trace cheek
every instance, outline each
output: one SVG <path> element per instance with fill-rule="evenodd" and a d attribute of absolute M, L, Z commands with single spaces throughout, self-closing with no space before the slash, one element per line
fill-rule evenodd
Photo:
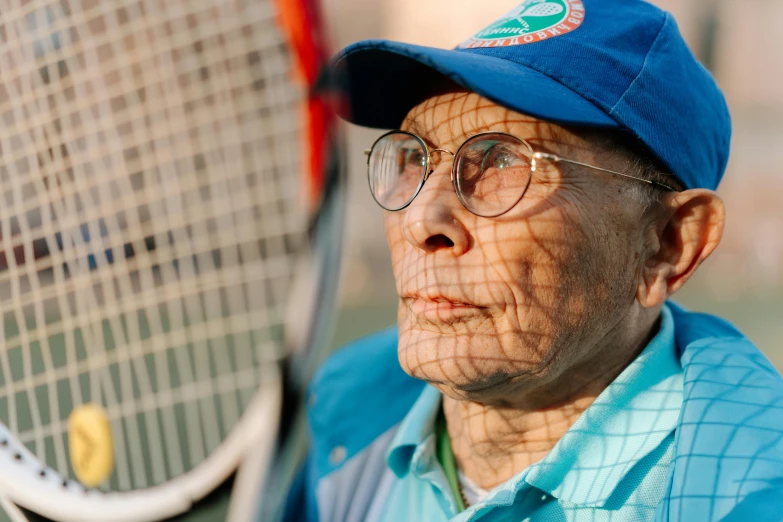
<path fill-rule="evenodd" d="M 619 276 L 612 261 L 619 238 L 600 232 L 607 229 L 594 219 L 589 219 L 589 209 L 572 202 L 567 205 L 556 205 L 522 221 L 505 223 L 479 232 L 478 243 L 483 250 L 487 263 L 512 296 L 513 304 L 506 309 L 506 326 L 522 333 L 538 332 L 538 349 L 542 354 L 555 350 L 557 344 L 581 335 L 580 331 L 590 320 L 590 316 L 601 314 L 596 308 L 601 303 L 616 299 L 618 290 L 614 278 Z"/>
<path fill-rule="evenodd" d="M 498 279 L 512 290 L 516 289 L 518 301 L 527 302 L 532 295 L 558 297 L 562 285 L 568 281 L 569 272 L 577 266 L 584 237 L 573 229 L 569 223 L 569 218 L 556 208 L 545 213 L 536 215 L 525 220 L 499 223 L 492 227 L 483 227 L 478 230 L 477 244 L 482 251 L 482 256 L 488 266 Z"/>
<path fill-rule="evenodd" d="M 544 285 L 551 284 L 551 292 L 542 285 L 540 294 L 549 295 L 551 307 L 563 315 L 561 326 L 576 329 L 592 323 L 597 324 L 618 313 L 618 309 L 629 305 L 635 292 L 634 255 L 637 240 L 622 214 L 622 209 L 593 202 L 581 205 L 572 202 L 559 209 L 559 218 L 542 223 L 537 229 L 540 233 L 534 233 L 541 254 L 537 276 Z"/>

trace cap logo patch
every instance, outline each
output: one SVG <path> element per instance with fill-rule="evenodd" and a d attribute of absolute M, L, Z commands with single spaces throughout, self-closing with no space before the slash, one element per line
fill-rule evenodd
<path fill-rule="evenodd" d="M 585 10 L 582 0 L 527 0 L 492 24 L 458 46 L 460 48 L 474 48 L 508 46 L 519 45 L 537 42 L 566 34 L 578 28 L 584 20 Z"/>

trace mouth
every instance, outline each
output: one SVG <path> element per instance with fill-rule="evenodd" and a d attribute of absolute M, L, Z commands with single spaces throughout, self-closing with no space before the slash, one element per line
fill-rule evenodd
<path fill-rule="evenodd" d="M 433 323 L 451 323 L 459 320 L 481 315 L 486 315 L 488 308 L 454 298 L 441 295 L 430 295 L 424 296 L 416 293 L 401 295 L 401 299 L 414 315 L 427 321 Z"/>

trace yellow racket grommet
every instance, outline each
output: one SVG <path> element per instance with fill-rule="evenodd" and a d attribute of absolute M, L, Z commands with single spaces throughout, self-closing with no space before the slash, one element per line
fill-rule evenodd
<path fill-rule="evenodd" d="M 114 467 L 114 451 L 110 424 L 107 413 L 103 407 L 91 403 L 77 407 L 71 412 L 68 423 L 69 445 L 69 453 L 72 467 L 77 478 L 82 484 L 88 487 L 96 487 L 110 477 Z"/>

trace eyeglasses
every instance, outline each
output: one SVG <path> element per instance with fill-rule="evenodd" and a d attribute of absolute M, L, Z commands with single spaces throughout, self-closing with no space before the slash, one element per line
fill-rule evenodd
<path fill-rule="evenodd" d="M 677 190 L 661 183 L 571 160 L 552 154 L 535 152 L 527 141 L 502 132 L 485 132 L 472 136 L 461 145 L 456 153 L 440 148 L 429 148 L 421 137 L 407 131 L 395 130 L 382 135 L 366 152 L 369 185 L 373 197 L 382 208 L 391 211 L 399 211 L 410 205 L 434 170 L 433 164 L 439 163 L 443 154 L 453 156 L 451 179 L 458 198 L 467 210 L 481 217 L 497 217 L 511 210 L 522 198 L 540 162 L 568 163 L 632 179 L 672 191 Z"/>

